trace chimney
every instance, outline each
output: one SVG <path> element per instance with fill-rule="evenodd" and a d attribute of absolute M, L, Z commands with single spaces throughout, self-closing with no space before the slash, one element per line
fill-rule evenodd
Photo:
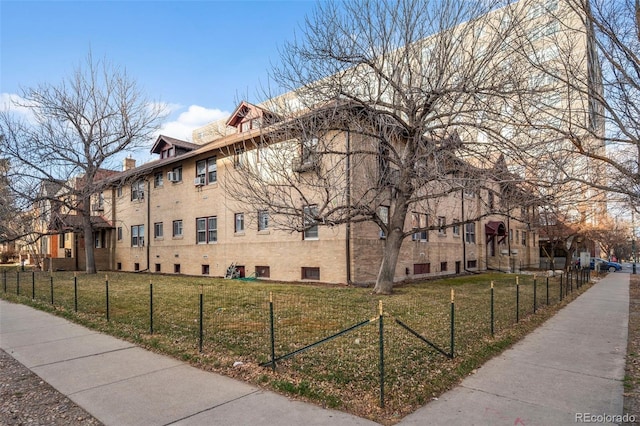
<path fill-rule="evenodd" d="M 136 160 L 130 157 L 128 157 L 123 160 L 123 171 L 126 171 L 132 169 L 136 167 Z"/>

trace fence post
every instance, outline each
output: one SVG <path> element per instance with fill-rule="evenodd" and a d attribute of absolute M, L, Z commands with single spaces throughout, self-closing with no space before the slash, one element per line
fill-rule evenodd
<path fill-rule="evenodd" d="M 518 277 L 516 277 L 516 323 L 520 322 L 519 321 L 519 286 Z"/>
<path fill-rule="evenodd" d="M 32 271 L 32 300 L 35 300 L 35 271 Z"/>
<path fill-rule="evenodd" d="M 273 294 L 271 291 L 269 294 L 270 322 L 270 336 L 271 340 L 270 345 L 272 366 L 272 370 L 275 372 L 276 368 L 275 355 L 275 338 L 274 317 Z"/>
<path fill-rule="evenodd" d="M 380 385 L 380 407 L 383 408 L 385 407 L 384 394 L 384 336 L 383 313 L 383 309 L 382 300 L 379 300 L 379 363 Z"/>
<path fill-rule="evenodd" d="M 17 271 L 16 274 L 16 293 L 19 297 L 20 293 L 20 271 Z"/>
<path fill-rule="evenodd" d="M 490 296 L 490 314 L 491 312 L 490 318 L 491 322 L 490 325 L 491 335 L 493 338 L 494 334 L 494 283 L 495 282 L 491 281 Z"/>
<path fill-rule="evenodd" d="M 450 345 L 450 358 L 453 359 L 455 355 L 454 336 L 455 338 L 455 290 L 451 288 L 451 310 L 450 319 L 451 325 L 450 323 L 451 328 Z"/>
<path fill-rule="evenodd" d="M 204 308 L 203 301 L 203 293 L 202 288 L 199 297 L 199 352 L 201 353 L 203 349 L 203 306 Z"/>
<path fill-rule="evenodd" d="M 106 275 L 105 278 L 106 299 L 106 318 L 108 322 L 110 321 L 110 317 L 109 300 L 109 284 L 108 275 Z"/>
<path fill-rule="evenodd" d="M 7 269 L 3 270 L 3 285 L 4 293 L 7 293 Z"/>
<path fill-rule="evenodd" d="M 150 329 L 150 334 L 153 334 L 153 285 L 151 281 L 150 282 Z"/>
<path fill-rule="evenodd" d="M 78 297 L 77 278 L 77 273 L 74 272 L 74 311 L 77 312 L 78 310 Z"/>
<path fill-rule="evenodd" d="M 537 311 L 537 279 L 535 274 L 533 277 L 533 313 L 535 314 Z"/>
<path fill-rule="evenodd" d="M 52 274 L 50 277 L 50 301 L 53 306 L 54 302 L 54 287 L 53 283 L 54 279 Z"/>
<path fill-rule="evenodd" d="M 549 278 L 547 275 L 546 280 L 546 305 L 549 306 Z"/>

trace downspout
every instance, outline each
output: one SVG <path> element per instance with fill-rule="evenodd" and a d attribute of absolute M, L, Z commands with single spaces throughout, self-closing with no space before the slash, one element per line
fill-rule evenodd
<path fill-rule="evenodd" d="M 147 232 L 146 256 L 146 264 L 147 266 L 146 269 L 148 273 L 150 270 L 150 247 L 151 237 L 150 218 L 151 202 L 150 198 L 151 194 L 151 181 L 150 178 L 147 182 L 147 229 L 146 234 Z"/>
<path fill-rule="evenodd" d="M 461 188 L 461 221 L 465 228 L 462 229 L 462 238 L 461 238 L 463 250 L 463 270 L 466 272 L 472 272 L 467 269 L 466 249 L 466 224 L 464 219 L 465 215 L 464 210 L 464 188 Z"/>
<path fill-rule="evenodd" d="M 351 178 L 350 155 L 350 132 L 347 130 L 346 141 L 346 149 L 347 153 L 346 162 L 346 191 L 348 210 L 348 216 L 346 226 L 345 252 L 346 272 L 346 277 L 347 285 L 352 285 L 351 264 L 351 245 L 350 241 L 351 237 L 351 224 L 350 220 L 351 198 Z"/>

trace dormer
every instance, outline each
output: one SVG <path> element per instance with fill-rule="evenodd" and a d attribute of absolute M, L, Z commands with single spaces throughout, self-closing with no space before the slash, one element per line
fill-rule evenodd
<path fill-rule="evenodd" d="M 162 135 L 160 135 L 157 139 L 151 150 L 151 154 L 159 154 L 161 159 L 175 157 L 194 150 L 199 147 L 199 145 Z"/>
<path fill-rule="evenodd" d="M 243 100 L 230 117 L 226 124 L 228 126 L 235 127 L 238 133 L 242 133 L 261 128 L 266 123 L 271 123 L 275 121 L 276 115 L 265 109 L 244 101 Z"/>

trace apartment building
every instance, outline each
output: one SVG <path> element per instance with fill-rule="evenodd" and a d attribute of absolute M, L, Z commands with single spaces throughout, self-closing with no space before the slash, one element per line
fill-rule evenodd
<path fill-rule="evenodd" d="M 329 226 L 318 222 L 297 232 L 283 228 L 273 221 L 269 211 L 257 209 L 229 195 L 229 183 L 243 162 L 256 161 L 257 149 L 271 134 L 263 123 L 275 121 L 264 108 L 243 102 L 228 120 L 225 135 L 200 146 L 160 135 L 152 149 L 159 159 L 133 168 L 129 158 L 126 170 L 111 179 L 112 187 L 99 196 L 105 217 L 113 226 L 109 244 L 113 252 L 112 270 L 214 276 L 224 276 L 230 265 L 235 265 L 241 276 L 253 276 L 270 280 L 368 284 L 375 281 L 382 254 L 385 237 L 378 226 L 371 222 L 343 223 Z M 407 219 L 407 230 L 432 226 L 434 230 L 421 230 L 412 234 L 403 245 L 396 273 L 396 281 L 492 269 L 508 270 L 538 266 L 537 236 L 527 222 L 514 219 L 520 212 L 510 212 L 509 217 L 498 212 L 500 184 L 488 180 L 476 190 L 461 190 L 441 199 L 437 211 L 413 211 Z M 298 142 L 295 173 L 306 174 L 303 142 Z M 355 168 L 352 191 L 357 193 L 358 172 Z M 465 222 L 470 216 L 484 219 Z"/>
<path fill-rule="evenodd" d="M 257 202 L 237 196 L 243 167 L 260 168 L 260 162 L 270 155 L 266 147 L 288 153 L 291 175 L 300 182 L 324 165 L 315 163 L 314 151 L 324 140 L 311 136 L 282 134 L 287 120 L 267 102 L 257 106 L 243 101 L 228 119 L 194 130 L 192 143 L 161 135 L 150 149 L 159 159 L 136 167 L 132 159 L 126 159 L 125 171 L 109 178 L 110 188 L 95 197 L 99 215 L 107 224 L 94 241 L 109 253 L 107 269 L 170 274 L 224 276 L 231 264 L 243 275 L 273 280 L 365 284 L 375 282 L 387 237 L 379 225 L 389 214 L 389 204 L 393 202 L 393 187 L 377 192 L 371 203 L 376 220 L 326 221 L 313 211 L 324 208 L 308 188 L 291 200 L 300 215 L 289 215 L 288 223 Z M 406 217 L 403 232 L 407 235 L 400 251 L 393 280 L 398 281 L 487 270 L 512 271 L 539 266 L 539 232 L 536 226 L 536 205 L 516 202 L 506 194 L 525 190 L 513 178 L 509 184 L 496 176 L 517 172 L 523 182 L 539 170 L 519 169 L 509 158 L 491 163 L 496 165 L 483 171 L 480 162 L 463 158 L 448 165 L 447 175 L 474 171 L 473 185 L 452 186 L 451 182 L 429 182 L 420 190 L 442 194 L 430 201 L 413 205 Z M 549 143 L 563 143 L 554 129 L 580 121 L 580 127 L 595 132 L 604 131 L 597 105 L 588 96 L 598 88 L 599 76 L 588 34 L 578 16 L 563 12 L 561 0 L 541 0 L 513 13 L 522 18 L 528 48 L 515 51 L 507 49 L 486 63 L 491 66 L 516 67 L 529 87 L 527 100 L 506 97 L 504 104 L 487 104 L 486 114 L 472 119 L 500 127 L 497 132 L 543 162 L 552 160 L 543 148 Z M 343 178 L 328 186 L 334 196 L 364 197 L 374 181 L 382 177 L 381 164 L 362 161 L 348 167 L 336 160 L 335 169 Z M 547 65 L 555 60 L 562 65 L 578 64 L 576 75 L 584 75 L 585 89 L 565 95 Z M 371 143 L 362 136 L 337 131 L 323 136 L 332 140 L 334 152 L 354 151 Z M 487 147 L 486 158 L 501 154 L 491 151 L 490 134 L 473 127 L 459 129 L 458 135 Z M 593 202 L 574 206 L 584 212 L 595 209 Z M 504 20 L 499 9 L 493 27 L 499 30 Z M 336 159 L 327 154 L 321 161 L 330 163 Z M 481 42 L 486 33 L 472 33 Z M 265 170 L 265 180 L 273 177 Z"/>

